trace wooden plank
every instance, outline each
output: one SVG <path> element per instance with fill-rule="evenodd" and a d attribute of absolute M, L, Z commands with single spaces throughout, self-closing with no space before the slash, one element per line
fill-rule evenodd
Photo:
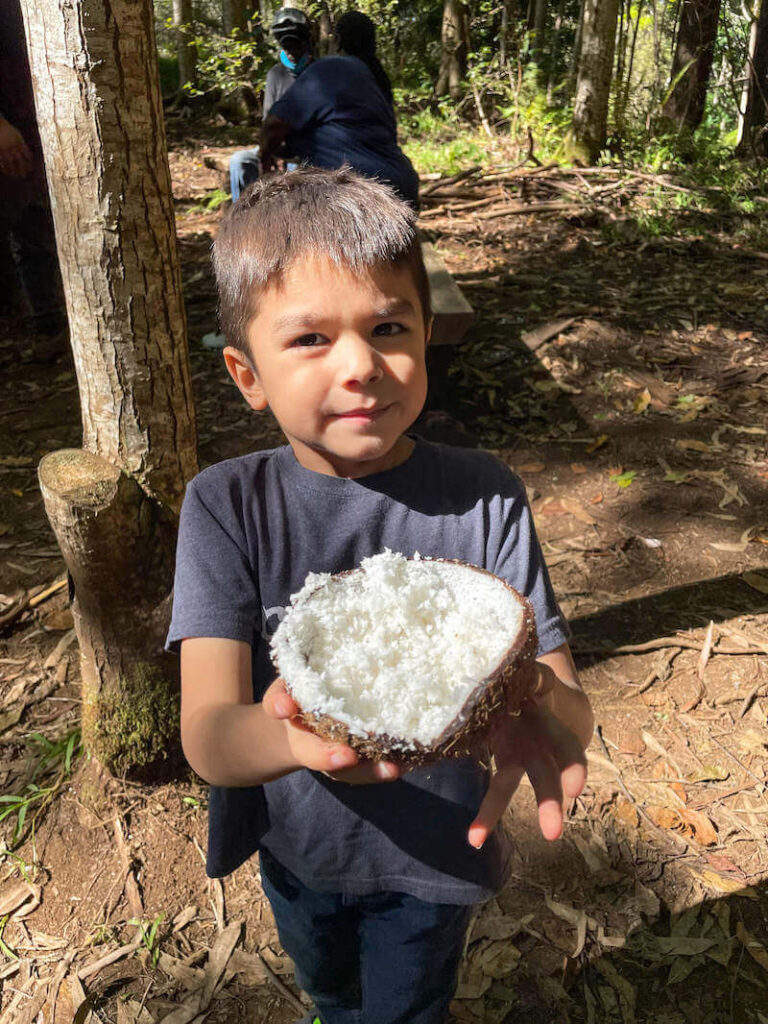
<path fill-rule="evenodd" d="M 422 251 L 430 285 L 432 309 L 434 319 L 430 346 L 455 345 L 460 342 L 465 333 L 475 320 L 476 315 L 472 307 L 447 269 L 442 259 L 431 243 L 422 242 Z"/>

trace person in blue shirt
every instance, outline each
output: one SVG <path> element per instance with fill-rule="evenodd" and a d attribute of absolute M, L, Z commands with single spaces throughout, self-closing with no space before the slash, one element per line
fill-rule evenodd
<path fill-rule="evenodd" d="M 263 98 L 263 117 L 267 117 L 274 103 L 282 97 L 294 83 L 297 78 L 313 61 L 313 50 L 311 24 L 306 15 L 299 9 L 287 7 L 277 11 L 272 22 L 270 32 L 280 47 L 278 62 L 267 73 Z M 230 188 L 233 202 L 237 200 L 242 190 L 259 176 L 259 166 L 260 148 L 257 146 L 235 152 L 229 161 Z"/>
<path fill-rule="evenodd" d="M 340 18 L 335 41 L 337 55 L 314 62 L 272 108 L 264 123 L 261 142 L 261 172 L 275 170 L 281 153 L 286 152 L 296 161 L 327 169 L 349 166 L 358 173 L 387 183 L 414 208 L 418 207 L 418 177 L 411 163 L 398 145 L 396 124 L 388 79 L 375 56 L 373 24 L 366 16 L 353 12 Z"/>

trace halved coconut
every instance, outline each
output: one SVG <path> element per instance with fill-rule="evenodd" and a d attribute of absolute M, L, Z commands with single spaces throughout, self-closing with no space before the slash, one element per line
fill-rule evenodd
<path fill-rule="evenodd" d="M 310 573 L 301 591 L 294 596 L 272 640 L 272 657 L 305 722 L 320 736 L 350 744 L 361 756 L 413 766 L 448 755 L 460 757 L 478 749 L 500 715 L 516 712 L 527 695 L 535 673 L 521 671 L 536 655 L 535 615 L 528 600 L 492 573 L 458 561 L 406 557 L 387 551 L 362 561 L 360 568 L 336 575 Z"/>

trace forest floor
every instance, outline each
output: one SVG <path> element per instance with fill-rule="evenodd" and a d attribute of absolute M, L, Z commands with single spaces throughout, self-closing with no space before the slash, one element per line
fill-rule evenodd
<path fill-rule="evenodd" d="M 692 212 L 689 192 L 672 178 L 647 180 L 615 171 L 580 174 L 530 166 L 427 184 L 422 223 L 478 314 L 461 347 L 431 352 L 431 397 L 417 428 L 425 436 L 494 450 L 524 478 L 556 590 L 574 631 L 573 646 L 600 725 L 589 752 L 589 786 L 570 810 L 562 840 L 548 845 L 537 833 L 531 790 L 523 785 L 508 814 L 516 848 L 513 881 L 473 922 L 452 1014 L 462 1023 L 768 1024 L 768 459 L 768 253 L 733 244 L 743 214 L 714 191 Z M 44 515 L 34 470 L 43 453 L 80 443 L 77 387 L 69 354 L 51 363 L 21 361 L 37 354 L 16 321 L 0 324 L 0 767 L 0 1012 L 7 1024 L 288 1023 L 300 1015 L 299 994 L 261 890 L 257 860 L 220 882 L 204 877 L 206 790 L 191 774 L 157 787 L 104 778 L 78 754 L 79 669 L 60 556 Z M 209 131 L 171 149 L 202 465 L 281 442 L 273 420 L 248 411 L 228 379 L 219 353 L 200 343 L 217 325 L 208 250 L 220 215 L 206 203 L 222 180 L 214 166 L 234 147 L 213 146 Z M 662 231 L 649 232 L 649 216 L 670 192 L 677 202 Z M 32 599 L 19 615 L 20 594 Z"/>

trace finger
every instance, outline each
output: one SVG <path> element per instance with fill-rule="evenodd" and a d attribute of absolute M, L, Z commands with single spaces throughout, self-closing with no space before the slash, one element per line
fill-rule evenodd
<path fill-rule="evenodd" d="M 579 796 L 585 787 L 587 779 L 587 769 L 585 764 L 578 763 L 567 766 L 561 773 L 561 781 L 564 796 L 573 799 Z"/>
<path fill-rule="evenodd" d="M 545 753 L 538 753 L 527 758 L 525 766 L 533 788 L 538 808 L 540 829 L 545 838 L 552 841 L 562 834 L 563 815 L 563 791 L 560 770 L 553 756 Z"/>
<path fill-rule="evenodd" d="M 358 764 L 359 758 L 356 752 L 350 747 L 344 744 L 323 739 L 307 729 L 304 723 L 299 718 L 290 718 L 285 724 L 292 749 L 300 764 L 313 770 L 329 773 L 350 768 Z"/>
<path fill-rule="evenodd" d="M 329 772 L 325 773 L 335 781 L 357 785 L 396 781 L 402 774 L 402 769 L 397 764 L 390 762 L 381 762 L 363 761 L 353 767 L 338 771 Z"/>
<path fill-rule="evenodd" d="M 502 816 L 521 781 L 524 771 L 521 765 L 513 765 L 498 771 L 492 776 L 488 789 L 475 818 L 468 829 L 468 841 L 475 849 L 480 849 Z"/>
<path fill-rule="evenodd" d="M 279 719 L 290 719 L 299 713 L 299 707 L 287 691 L 284 680 L 278 677 L 267 689 L 262 700 L 264 711 L 271 717 Z"/>

